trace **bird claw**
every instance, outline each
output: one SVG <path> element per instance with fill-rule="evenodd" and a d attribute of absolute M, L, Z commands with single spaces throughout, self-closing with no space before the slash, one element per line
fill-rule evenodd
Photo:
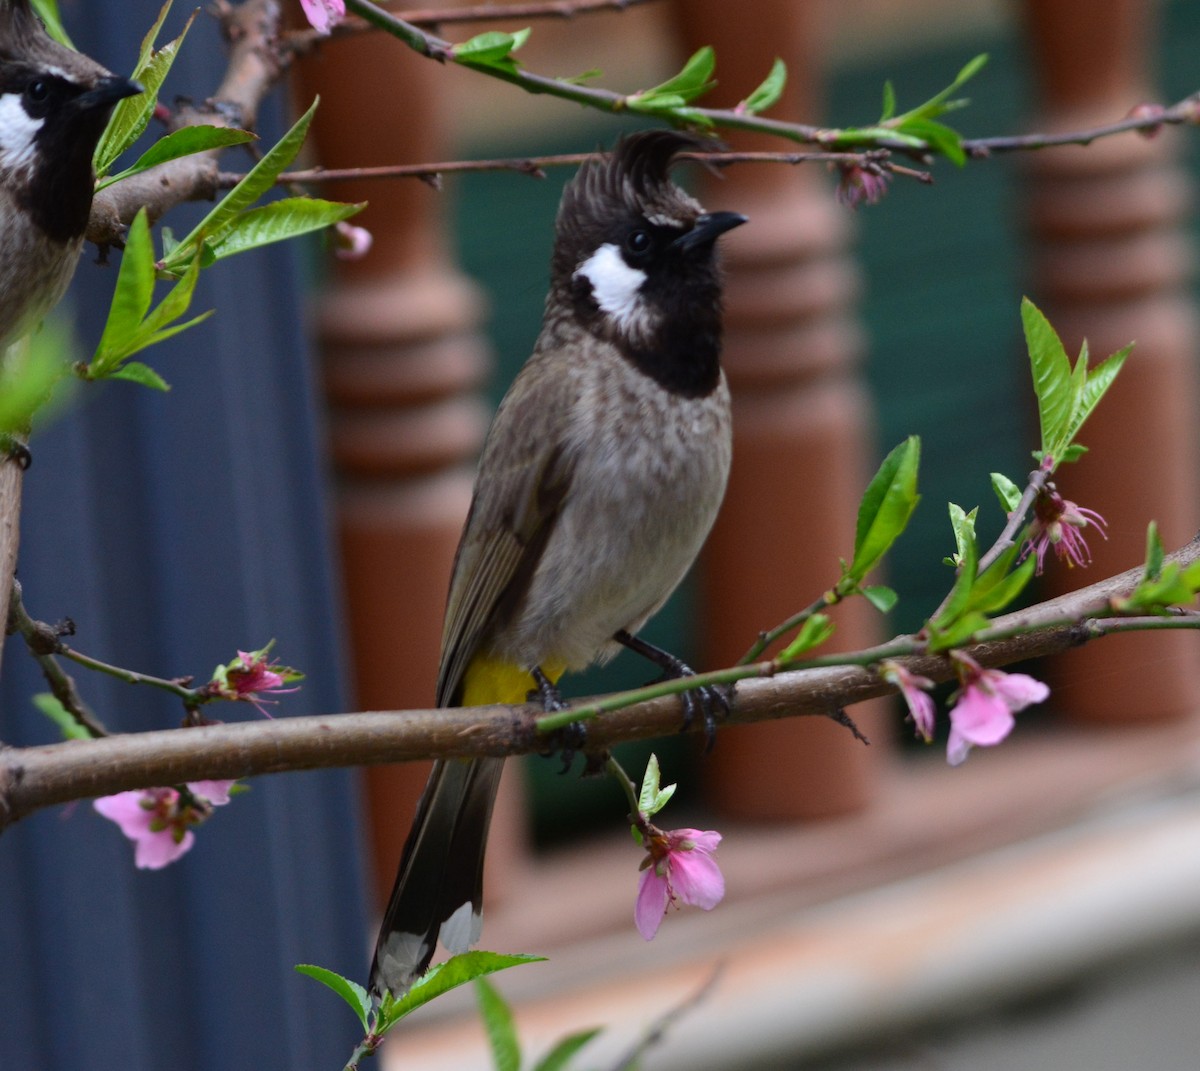
<path fill-rule="evenodd" d="M 582 722 L 573 722 L 548 736 L 546 748 L 539 753 L 547 758 L 560 751 L 563 762 L 560 775 L 568 772 L 577 753 L 585 747 L 587 736 L 586 725 Z M 530 672 L 538 686 L 527 693 L 527 701 L 540 701 L 544 712 L 548 714 L 566 710 L 570 706 L 562 698 L 556 687 L 538 666 Z"/>
<path fill-rule="evenodd" d="M 681 732 L 687 732 L 699 716 L 703 721 L 705 740 L 705 754 L 710 753 L 715 743 L 716 728 L 719 719 L 727 718 L 731 712 L 733 693 L 733 686 L 715 685 L 700 686 L 680 693 L 681 702 L 683 707 L 683 721 Z M 679 677 L 691 676 L 695 674 L 684 666 L 685 671 Z"/>

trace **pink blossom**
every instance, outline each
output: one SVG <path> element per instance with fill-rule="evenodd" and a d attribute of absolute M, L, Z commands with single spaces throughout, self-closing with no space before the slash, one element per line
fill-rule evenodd
<path fill-rule="evenodd" d="M 912 673 L 902 664 L 892 661 L 885 661 L 880 668 L 880 676 L 889 683 L 898 688 L 908 708 L 909 714 L 918 735 L 927 743 L 932 740 L 935 728 L 935 707 L 932 697 L 926 693 L 935 684 L 931 679 Z"/>
<path fill-rule="evenodd" d="M 238 651 L 238 657 L 228 664 L 217 667 L 212 678 L 200 691 L 203 696 L 233 701 L 251 702 L 265 716 L 270 717 L 263 704 L 270 701 L 261 698 L 262 694 L 284 694 L 298 691 L 299 687 L 286 687 L 293 681 L 303 679 L 303 675 L 292 668 L 280 665 L 277 661 L 267 661 L 272 643 L 255 652 Z"/>
<path fill-rule="evenodd" d="M 213 807 L 229 802 L 229 790 L 235 781 L 199 781 L 188 784 L 189 797 L 172 788 L 157 788 L 127 791 L 96 799 L 93 804 L 95 810 L 118 825 L 124 835 L 135 843 L 135 866 L 144 869 L 161 869 L 184 855 L 194 844 L 194 836 L 191 827 L 201 824 L 211 815 Z"/>
<path fill-rule="evenodd" d="M 689 829 L 662 831 L 650 826 L 646 842 L 648 854 L 642 865 L 643 872 L 635 906 L 635 924 L 645 940 L 652 940 L 669 906 L 680 901 L 707 910 L 714 908 L 724 896 L 724 878 L 712 855 L 722 838 L 718 832 Z"/>
<path fill-rule="evenodd" d="M 840 174 L 835 196 L 838 202 L 855 210 L 861 203 L 876 204 L 886 194 L 891 177 L 890 173 L 882 169 L 876 164 L 837 164 Z"/>
<path fill-rule="evenodd" d="M 373 237 L 370 231 L 365 228 L 353 225 L 345 221 L 340 221 L 334 227 L 334 249 L 336 257 L 346 260 L 355 260 L 360 259 L 368 253 L 373 243 Z"/>
<path fill-rule="evenodd" d="M 1106 520 L 1095 511 L 1082 507 L 1060 495 L 1053 484 L 1048 484 L 1038 496 L 1034 505 L 1034 516 L 1021 556 L 1022 560 L 1032 552 L 1036 554 L 1038 575 L 1042 573 L 1047 550 L 1052 547 L 1059 559 L 1065 559 L 1068 567 L 1089 565 L 1091 561 L 1090 548 L 1081 530 L 1091 525 L 1106 540 Z"/>
<path fill-rule="evenodd" d="M 345 7 L 344 0 L 300 0 L 305 15 L 310 24 L 319 32 L 323 34 L 328 34 L 334 25 L 345 17 Z"/>
<path fill-rule="evenodd" d="M 949 712 L 951 727 L 947 747 L 947 762 L 953 766 L 961 765 L 973 746 L 992 746 L 1001 742 L 1008 736 L 1015 724 L 1014 715 L 1029 705 L 1043 701 L 1049 696 L 1049 687 L 1028 675 L 983 668 L 967 656 L 956 653 L 955 659 L 966 673 L 963 687 L 956 702 Z"/>

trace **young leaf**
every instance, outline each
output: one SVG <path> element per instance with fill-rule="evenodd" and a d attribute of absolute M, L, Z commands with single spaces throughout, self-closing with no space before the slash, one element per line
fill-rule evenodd
<path fill-rule="evenodd" d="M 835 625 L 826 614 L 815 613 L 804 621 L 796 637 L 778 656 L 779 663 L 786 665 L 796 660 L 803 654 L 825 642 L 835 632 Z"/>
<path fill-rule="evenodd" d="M 165 392 L 171 389 L 169 384 L 153 369 L 141 362 L 135 361 L 126 361 L 116 370 L 111 373 L 108 378 L 124 380 L 137 383 L 150 388 Z"/>
<path fill-rule="evenodd" d="M 995 472 L 990 474 L 992 486 L 1002 507 L 1006 513 L 1011 513 L 1016 509 L 1020 502 L 1023 492 L 1016 484 L 1001 473 Z"/>
<path fill-rule="evenodd" d="M 452 52 L 456 61 L 468 65 L 503 68 L 516 70 L 516 62 L 511 55 L 523 45 L 531 33 L 530 27 L 513 33 L 498 31 L 487 31 L 453 47 Z"/>
<path fill-rule="evenodd" d="M 64 358 L 76 349 L 75 339 L 68 324 L 60 318 L 53 317 L 46 320 L 38 331 L 0 351 L 0 438 L 27 432 L 34 416 L 51 398 L 71 361 Z"/>
<path fill-rule="evenodd" d="M 365 207 L 365 202 L 356 204 L 336 202 L 306 197 L 291 197 L 268 203 L 241 213 L 224 232 L 220 239 L 209 243 L 214 259 L 220 259 L 274 242 L 284 240 L 327 227 L 356 214 Z"/>
<path fill-rule="evenodd" d="M 522 964 L 543 961 L 544 957 L 528 955 L 506 955 L 482 951 L 474 951 L 457 955 L 431 968 L 412 987 L 407 993 L 381 1007 L 376 1029 L 381 1034 L 413 1011 L 448 991 L 482 976 Z"/>
<path fill-rule="evenodd" d="M 957 551 L 953 560 L 956 567 L 966 558 L 968 544 L 974 546 L 976 542 L 975 526 L 978 510 L 977 506 L 968 513 L 956 504 L 952 502 L 948 504 L 950 518 L 955 538 Z"/>
<path fill-rule="evenodd" d="M 273 146 L 226 196 L 176 247 L 162 263 L 162 269 L 177 274 L 191 260 L 196 250 L 203 244 L 209 245 L 219 243 L 234 223 L 239 214 L 252 205 L 264 193 L 273 186 L 278 175 L 292 163 L 303 144 L 308 128 L 319 102 L 318 98 L 274 147 Z"/>
<path fill-rule="evenodd" d="M 97 183 L 97 190 L 171 160 L 201 152 L 248 142 L 256 139 L 256 134 L 235 128 L 204 125 L 183 127 L 168 134 L 158 140 L 130 167 Z"/>
<path fill-rule="evenodd" d="M 579 1051 L 601 1032 L 601 1028 L 592 1028 L 569 1035 L 560 1041 L 534 1066 L 533 1071 L 564 1071 L 575 1054 Z"/>
<path fill-rule="evenodd" d="M 1055 447 L 1061 442 L 1071 417 L 1071 405 L 1072 401 L 1070 364 L 1060 338 L 1041 311 L 1027 298 L 1022 298 L 1021 313 L 1039 411 L 1042 451 L 1053 456 Z"/>
<path fill-rule="evenodd" d="M 956 530 L 956 543 L 958 543 L 960 560 L 957 575 L 943 611 L 935 621 L 930 622 L 931 629 L 944 631 L 966 612 L 976 578 L 978 561 L 978 551 L 974 538 L 959 542 Z"/>
<path fill-rule="evenodd" d="M 786 65 L 782 59 L 776 58 L 767 77 L 743 102 L 742 109 L 749 114 L 757 114 L 773 106 L 780 98 L 785 87 L 787 75 Z"/>
<path fill-rule="evenodd" d="M 892 589 L 884 585 L 873 585 L 861 588 L 861 593 L 868 601 L 874 607 L 880 612 L 885 614 L 890 613 L 898 601 L 898 594 Z"/>
<path fill-rule="evenodd" d="M 664 808 L 676 791 L 677 785 L 671 784 L 664 789 L 660 788 L 660 768 L 656 755 L 652 753 L 648 761 L 639 796 L 639 811 L 648 817 L 652 816 Z"/>
<path fill-rule="evenodd" d="M 108 316 L 90 369 L 97 376 L 108 375 L 128 352 L 129 340 L 135 336 L 151 305 L 155 278 L 155 259 L 146 210 L 142 207 L 130 225 Z"/>
<path fill-rule="evenodd" d="M 495 1071 L 520 1071 L 520 1049 L 511 1010 L 498 991 L 483 978 L 477 978 L 475 982 L 479 1008 L 491 1050 Z"/>
<path fill-rule="evenodd" d="M 1036 558 L 1031 553 L 1014 571 L 1009 572 L 1020 551 L 1019 545 L 1014 544 L 983 573 L 978 576 L 972 590 L 966 607 L 967 611 L 977 611 L 985 615 L 995 613 L 1007 607 L 1020 593 L 1032 578 L 1036 568 Z"/>
<path fill-rule="evenodd" d="M 710 79 L 715 69 L 715 52 L 711 46 L 704 46 L 693 54 L 679 73 L 661 84 L 626 98 L 626 105 L 633 110 L 652 111 L 668 110 L 691 102 L 711 90 L 717 84 Z"/>
<path fill-rule="evenodd" d="M 39 711 L 56 725 L 64 739 L 91 739 L 92 735 L 76 718 L 69 713 L 58 698 L 49 693 L 39 693 L 32 696 L 32 701 Z"/>
<path fill-rule="evenodd" d="M 905 528 L 919 500 L 916 488 L 920 454 L 920 439 L 911 435 L 889 453 L 866 489 L 858 512 L 853 559 L 843 579 L 853 584 L 860 582 L 880 560 Z"/>
<path fill-rule="evenodd" d="M 113 163 L 145 130 L 156 107 L 158 93 L 177 56 L 182 43 L 194 20 L 196 11 L 189 17 L 181 33 L 172 41 L 155 52 L 154 43 L 171 6 L 171 0 L 167 0 L 154 24 L 144 39 L 133 77 L 145 89 L 141 95 L 126 98 L 119 102 L 94 153 L 93 162 L 96 175 L 101 178 L 107 175 Z"/>
<path fill-rule="evenodd" d="M 1082 383 L 1074 396 L 1075 406 L 1064 430 L 1062 443 L 1059 451 L 1066 461 L 1066 451 L 1074 445 L 1072 441 L 1112 384 L 1132 350 L 1134 343 L 1129 344 L 1111 355 L 1094 367 L 1086 369 L 1086 341 L 1079 362 L 1085 370 Z"/>
<path fill-rule="evenodd" d="M 894 87 L 891 80 L 885 80 L 884 84 L 880 122 L 881 124 L 886 122 L 894 116 L 896 107 L 896 100 Z"/>
<path fill-rule="evenodd" d="M 58 42 L 68 48 L 74 49 L 74 46 L 64 28 L 61 21 L 57 0 L 31 0 L 34 11 L 42 21 L 49 35 Z"/>
<path fill-rule="evenodd" d="M 358 1017 L 365 1031 L 369 1030 L 369 1019 L 371 1008 L 371 1000 L 364 987 L 330 970 L 319 966 L 307 964 L 300 964 L 293 967 L 296 971 L 314 979 L 333 991 L 347 1003 Z"/>

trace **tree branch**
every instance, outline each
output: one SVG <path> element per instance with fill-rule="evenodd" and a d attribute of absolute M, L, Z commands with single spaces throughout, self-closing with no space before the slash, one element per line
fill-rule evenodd
<path fill-rule="evenodd" d="M 546 745 L 537 728 L 541 706 L 521 705 L 325 715 L 167 730 L 23 748 L 0 748 L 0 828 L 40 808 L 70 800 L 192 780 L 238 778 L 295 770 L 400 762 L 437 757 L 505 756 L 538 752 Z M 1143 577 L 1141 566 L 1072 593 L 995 620 L 981 642 L 965 650 L 984 666 L 997 666 L 1063 651 L 1125 625 L 1112 614 L 1113 600 L 1132 591 Z M 855 655 L 829 657 L 862 661 L 777 674 L 770 661 L 748 669 L 761 676 L 740 682 L 728 725 L 802 716 L 836 716 L 843 707 L 894 691 L 869 667 L 872 662 L 895 653 L 897 640 Z M 676 734 L 680 728 L 679 701 L 672 695 L 606 713 L 588 724 L 588 749 L 600 751 L 622 741 Z M 916 655 L 905 660 L 912 671 L 939 681 L 954 677 L 952 662 L 943 655 Z M 1165 558 L 1186 567 L 1200 558 L 1200 538 Z M 1155 619 L 1155 627 L 1197 627 L 1200 614 Z"/>

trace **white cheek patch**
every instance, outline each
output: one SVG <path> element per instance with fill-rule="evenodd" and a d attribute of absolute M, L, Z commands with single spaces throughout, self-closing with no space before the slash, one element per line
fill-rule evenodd
<path fill-rule="evenodd" d="M 6 171 L 17 170 L 31 166 L 34 161 L 35 139 L 45 120 L 31 118 L 26 112 L 18 94 L 8 93 L 0 96 L 0 168 Z"/>
<path fill-rule="evenodd" d="M 622 325 L 629 324 L 640 312 L 640 289 L 646 279 L 646 273 L 626 264 L 616 245 L 607 242 L 576 270 L 575 277 L 583 276 L 591 285 L 593 296 L 599 307 Z"/>

